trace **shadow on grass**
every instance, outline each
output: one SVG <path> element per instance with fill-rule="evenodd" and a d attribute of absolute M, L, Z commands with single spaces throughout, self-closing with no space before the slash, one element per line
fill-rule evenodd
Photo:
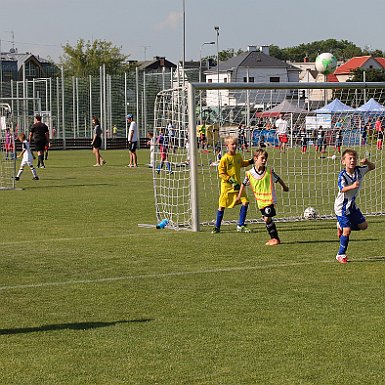
<path fill-rule="evenodd" d="M 34 327 L 15 328 L 9 329 L 0 329 L 0 335 L 8 335 L 28 333 L 41 332 L 53 331 L 64 330 L 85 330 L 106 327 L 113 326 L 118 324 L 139 323 L 151 322 L 154 319 L 136 319 L 132 320 L 123 320 L 108 322 L 81 322 L 75 323 L 59 324 L 45 325 Z"/>
<path fill-rule="evenodd" d="M 282 240 L 282 244 L 288 245 L 303 244 L 308 244 L 327 243 L 339 243 L 338 239 L 316 239 L 312 240 L 304 240 L 292 241 L 288 241 Z M 350 243 L 359 242 L 369 242 L 378 241 L 378 238 L 369 238 L 365 239 L 352 239 L 349 241 Z"/>
<path fill-rule="evenodd" d="M 53 189 L 58 188 L 63 189 L 67 188 L 80 187 L 85 187 L 104 186 L 116 186 L 116 184 L 108 183 L 81 183 L 77 184 L 73 184 L 53 185 L 47 185 L 42 188 L 47 189 Z M 42 186 L 30 186 L 23 189 L 26 189 L 31 190 L 36 189 L 40 189 L 41 187 Z"/>

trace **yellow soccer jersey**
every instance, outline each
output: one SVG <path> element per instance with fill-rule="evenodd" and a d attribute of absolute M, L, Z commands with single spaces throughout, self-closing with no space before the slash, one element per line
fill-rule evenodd
<path fill-rule="evenodd" d="M 237 197 L 239 191 L 235 190 L 234 189 L 229 181 L 230 178 L 234 178 L 241 185 L 240 172 L 241 168 L 249 165 L 248 161 L 243 160 L 242 156 L 238 153 L 230 156 L 227 152 L 221 159 L 218 166 L 218 170 L 219 176 L 221 180 L 221 190 L 219 200 L 219 207 L 229 208 L 233 208 L 236 204 L 243 203 L 248 201 L 245 190 L 244 191 L 241 198 L 241 202 L 236 202 Z"/>

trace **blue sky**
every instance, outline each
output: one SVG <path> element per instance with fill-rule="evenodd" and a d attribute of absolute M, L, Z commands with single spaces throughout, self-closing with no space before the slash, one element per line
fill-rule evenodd
<path fill-rule="evenodd" d="M 41 0 L 13 0 L 3 2 L 1 8 L 0 38 L 2 51 L 7 51 L 12 45 L 12 32 L 18 52 L 29 52 L 56 60 L 63 54 L 61 46 L 68 42 L 73 45 L 81 38 L 87 40 L 100 39 L 110 41 L 115 45 L 121 47 L 124 54 L 130 54 L 130 59 L 149 59 L 155 56 L 164 56 L 174 62 L 183 58 L 183 0 Z M 185 0 L 186 20 L 186 60 L 194 59 L 198 61 L 202 43 L 216 40 L 215 26 L 220 26 L 219 49 L 246 49 L 247 45 L 275 44 L 282 48 L 330 38 L 349 40 L 361 47 L 369 46 L 373 49 L 385 50 L 385 24 L 383 20 L 385 12 L 385 0 L 351 0 L 347 2 L 335 0 L 313 1 L 303 0 L 270 0 L 266 1 L 250 0 Z M 202 47 L 202 56 L 215 55 L 216 51 L 215 44 Z"/>

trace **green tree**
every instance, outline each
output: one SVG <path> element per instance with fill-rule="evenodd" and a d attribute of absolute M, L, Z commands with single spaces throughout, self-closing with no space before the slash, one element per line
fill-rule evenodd
<path fill-rule="evenodd" d="M 80 39 L 75 46 L 72 46 L 68 43 L 63 47 L 64 55 L 60 58 L 65 70 L 66 74 L 78 77 L 82 77 L 90 75 L 98 75 L 100 66 L 105 64 L 107 74 L 119 74 L 130 70 L 130 67 L 127 61 L 128 55 L 121 54 L 121 48 L 116 47 L 110 42 L 102 40 L 87 41 Z"/>
<path fill-rule="evenodd" d="M 385 103 L 385 96 L 378 92 L 378 90 L 372 89 L 367 89 L 366 91 L 359 89 L 354 93 L 352 93 L 347 90 L 343 90 L 340 97 L 344 99 L 346 103 L 353 106 L 356 100 L 362 100 L 365 93 L 367 99 L 374 97 L 379 103 Z M 359 68 L 352 73 L 354 74 L 351 80 L 347 80 L 347 82 L 363 82 L 365 77 L 365 82 L 385 82 L 385 69 L 368 69 L 364 70 Z M 365 71 L 365 76 L 363 75 Z"/>
<path fill-rule="evenodd" d="M 315 61 L 316 56 L 323 52 L 330 52 L 334 54 L 338 60 L 342 60 L 344 61 L 356 56 L 361 56 L 363 53 L 362 49 L 358 47 L 353 43 L 346 40 L 327 39 L 327 40 L 316 41 L 309 43 L 304 43 L 297 46 L 280 49 L 277 47 L 273 46 L 274 49 L 271 49 L 271 55 L 282 60 L 301 61 L 306 57 L 311 61 Z"/>

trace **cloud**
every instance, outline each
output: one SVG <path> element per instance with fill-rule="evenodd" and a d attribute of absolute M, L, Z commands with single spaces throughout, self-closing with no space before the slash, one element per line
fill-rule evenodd
<path fill-rule="evenodd" d="M 183 16 L 182 12 L 170 12 L 165 20 L 159 23 L 156 27 L 156 29 L 161 30 L 170 29 L 174 30 L 178 27 Z"/>

